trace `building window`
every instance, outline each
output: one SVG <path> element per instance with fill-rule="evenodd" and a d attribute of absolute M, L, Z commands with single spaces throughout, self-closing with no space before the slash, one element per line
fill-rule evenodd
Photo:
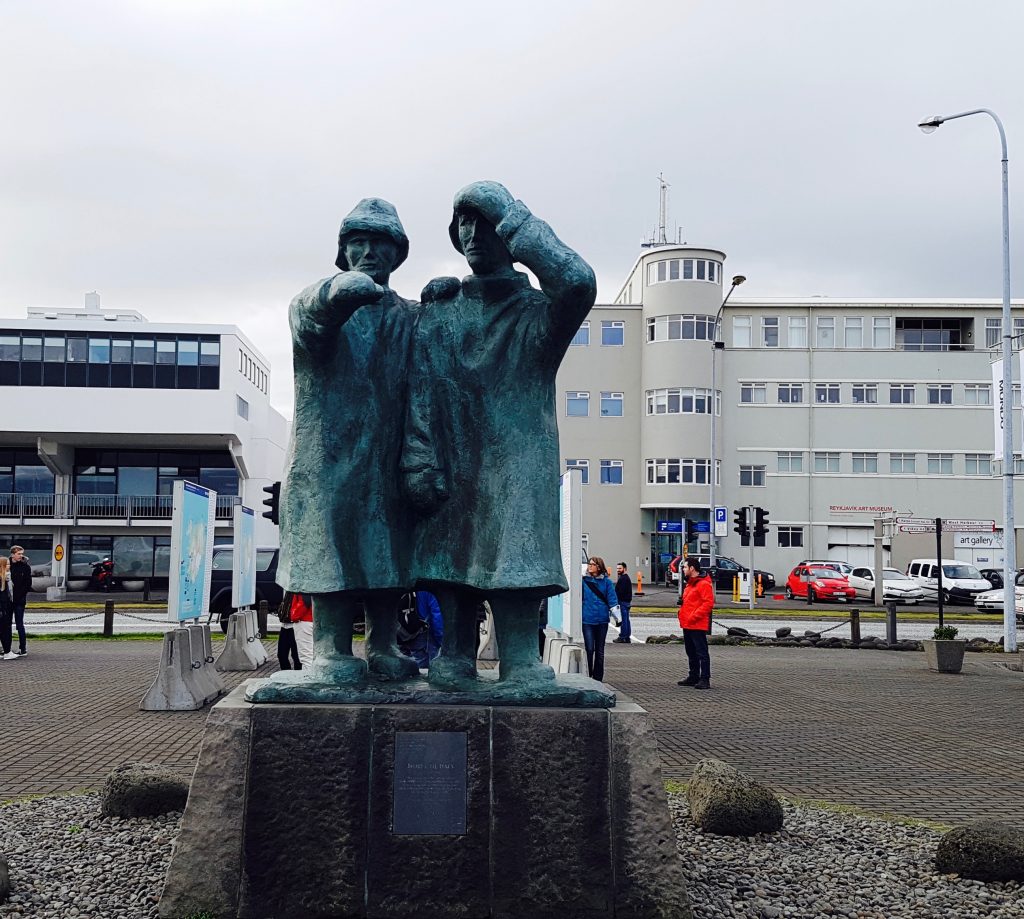
<path fill-rule="evenodd" d="M 652 485 L 669 484 L 709 484 L 710 461 L 702 458 L 659 458 L 646 460 L 647 483 Z"/>
<path fill-rule="evenodd" d="M 837 452 L 814 452 L 814 469 L 815 473 L 838 473 L 840 470 L 840 454 Z"/>
<path fill-rule="evenodd" d="M 852 385 L 852 402 L 855 404 L 877 404 L 878 398 L 878 388 L 876 383 L 856 383 Z"/>
<path fill-rule="evenodd" d="M 991 475 L 991 456 L 988 454 L 974 453 L 967 453 L 965 456 L 966 466 L 965 471 L 967 475 L 978 475 L 987 476 Z"/>
<path fill-rule="evenodd" d="M 766 467 L 763 465 L 741 465 L 739 468 L 739 486 L 764 487 L 766 483 Z"/>
<path fill-rule="evenodd" d="M 803 547 L 803 527 L 797 526 L 777 526 L 778 546 L 784 548 L 792 548 Z"/>
<path fill-rule="evenodd" d="M 701 388 L 685 387 L 650 390 L 646 392 L 647 415 L 688 413 L 711 414 L 711 390 Z M 716 393 L 716 414 L 721 416 L 721 391 Z"/>
<path fill-rule="evenodd" d="M 601 342 L 602 346 L 624 346 L 624 321 L 618 320 L 602 320 L 601 325 Z"/>
<path fill-rule="evenodd" d="M 248 401 L 236 394 L 236 408 L 238 416 L 246 420 L 249 418 L 249 405 Z"/>
<path fill-rule="evenodd" d="M 1021 384 L 1013 384 L 1011 393 L 1012 405 L 1016 409 L 1021 406 Z"/>
<path fill-rule="evenodd" d="M 852 471 L 856 474 L 876 474 L 878 471 L 878 457 L 877 453 L 869 452 L 854 452 L 852 455 Z"/>
<path fill-rule="evenodd" d="M 895 452 L 890 454 L 890 474 L 914 474 L 916 471 L 916 453 L 909 453 Z"/>
<path fill-rule="evenodd" d="M 791 348 L 806 348 L 808 340 L 807 337 L 807 317 L 803 316 L 793 316 L 788 318 L 788 346 Z"/>
<path fill-rule="evenodd" d="M 778 402 L 781 404 L 799 404 L 803 403 L 803 384 L 783 383 L 778 384 Z"/>
<path fill-rule="evenodd" d="M 647 318 L 647 328 L 648 342 L 675 340 L 714 340 L 714 331 L 715 317 L 701 314 L 671 314 Z"/>
<path fill-rule="evenodd" d="M 623 393 L 619 392 L 601 392 L 601 405 L 600 412 L 602 417 L 621 417 L 623 414 Z"/>
<path fill-rule="evenodd" d="M 600 462 L 600 484 L 605 485 L 622 485 L 623 479 L 623 464 L 621 460 L 602 459 Z"/>
<path fill-rule="evenodd" d="M 876 349 L 889 349 L 892 347 L 891 340 L 891 317 L 873 317 L 872 324 L 872 347 Z"/>
<path fill-rule="evenodd" d="M 890 384 L 889 389 L 889 400 L 890 404 L 914 404 L 915 400 L 915 388 L 914 384 Z"/>
<path fill-rule="evenodd" d="M 991 404 L 991 387 L 987 384 L 967 384 L 965 387 L 965 404 L 970 405 L 981 405 L 986 406 Z"/>
<path fill-rule="evenodd" d="M 578 329 L 569 346 L 588 346 L 590 338 L 590 325 L 589 321 L 584 321 Z"/>
<path fill-rule="evenodd" d="M 777 453 L 778 469 L 778 473 L 803 473 L 803 453 L 800 451 L 780 451 Z"/>
<path fill-rule="evenodd" d="M 581 470 L 581 481 L 583 485 L 589 484 L 589 459 L 572 459 L 566 458 L 566 470 L 575 468 Z"/>
<path fill-rule="evenodd" d="M 930 405 L 952 405 L 952 386 L 949 384 L 927 384 L 927 403 Z"/>
<path fill-rule="evenodd" d="M 864 343 L 863 332 L 863 317 L 851 317 L 844 320 L 844 348 L 857 349 L 862 348 Z"/>
<path fill-rule="evenodd" d="M 764 383 L 745 383 L 741 385 L 741 403 L 762 404 L 766 404 L 766 395 L 767 385 Z"/>
<path fill-rule="evenodd" d="M 840 404 L 840 384 L 815 384 L 815 403 Z"/>
<path fill-rule="evenodd" d="M 986 332 L 986 348 L 996 348 L 1001 344 L 1002 322 L 1001 318 L 987 318 L 985 330 Z"/>
<path fill-rule="evenodd" d="M 703 280 L 721 283 L 721 264 L 716 261 L 710 260 L 688 258 L 690 259 L 666 259 L 648 263 L 647 279 L 648 285 L 681 280 Z"/>
<path fill-rule="evenodd" d="M 570 391 L 566 393 L 566 415 L 570 417 L 587 417 L 589 414 L 589 392 L 574 392 Z"/>
<path fill-rule="evenodd" d="M 835 317 L 817 317 L 816 324 L 816 348 L 836 348 L 835 327 Z"/>
<path fill-rule="evenodd" d="M 762 317 L 761 321 L 762 333 L 762 346 L 768 348 L 779 348 L 779 317 Z"/>
<path fill-rule="evenodd" d="M 946 453 L 929 453 L 927 456 L 927 470 L 929 475 L 952 475 L 953 471 L 953 459 L 952 454 Z"/>
<path fill-rule="evenodd" d="M 738 348 L 747 348 L 751 347 L 751 316 L 734 316 L 732 320 L 733 330 L 733 347 Z"/>
<path fill-rule="evenodd" d="M 896 318 L 896 348 L 907 351 L 938 351 L 959 350 L 969 330 L 969 320 L 965 321 L 960 319 Z"/>

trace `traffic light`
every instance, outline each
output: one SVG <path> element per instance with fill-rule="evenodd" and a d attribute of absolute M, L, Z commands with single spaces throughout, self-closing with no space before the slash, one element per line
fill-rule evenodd
<path fill-rule="evenodd" d="M 685 542 L 690 543 L 698 538 L 698 534 L 696 528 L 696 522 L 688 519 L 684 521 L 685 535 Z"/>
<path fill-rule="evenodd" d="M 741 545 L 748 546 L 750 534 L 747 517 L 747 507 L 737 508 L 734 512 L 734 518 L 735 524 L 733 529 L 741 538 Z"/>
<path fill-rule="evenodd" d="M 755 507 L 754 537 L 763 538 L 768 532 L 769 514 L 767 510 L 760 507 Z"/>
<path fill-rule="evenodd" d="M 262 516 L 268 519 L 275 525 L 279 525 L 279 505 L 281 482 L 279 481 L 263 488 L 264 493 L 268 495 L 262 502 L 268 509 L 262 512 Z"/>

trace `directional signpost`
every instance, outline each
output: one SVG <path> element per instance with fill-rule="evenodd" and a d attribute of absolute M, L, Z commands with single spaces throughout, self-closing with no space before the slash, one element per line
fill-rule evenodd
<path fill-rule="evenodd" d="M 990 533 L 996 530 L 995 520 L 928 518 L 913 517 L 905 515 L 894 518 L 898 529 L 902 533 L 922 534 L 935 532 L 936 536 L 937 600 L 938 610 L 938 624 L 942 628 L 944 620 L 944 610 L 942 576 L 942 561 L 941 534 L 945 532 Z"/>

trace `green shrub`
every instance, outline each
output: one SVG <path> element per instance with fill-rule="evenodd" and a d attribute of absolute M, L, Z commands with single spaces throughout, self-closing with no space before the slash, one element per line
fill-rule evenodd
<path fill-rule="evenodd" d="M 954 640 L 958 632 L 958 628 L 951 626 L 941 626 L 935 628 L 933 634 L 933 640 Z"/>

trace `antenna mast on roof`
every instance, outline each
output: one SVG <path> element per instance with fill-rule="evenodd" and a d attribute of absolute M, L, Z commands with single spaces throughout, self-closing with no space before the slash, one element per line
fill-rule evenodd
<path fill-rule="evenodd" d="M 667 226 L 668 194 L 669 184 L 663 179 L 663 174 L 659 173 L 658 179 L 660 187 L 659 192 L 659 217 L 658 240 L 658 245 L 667 245 L 667 241 L 666 230 Z"/>

